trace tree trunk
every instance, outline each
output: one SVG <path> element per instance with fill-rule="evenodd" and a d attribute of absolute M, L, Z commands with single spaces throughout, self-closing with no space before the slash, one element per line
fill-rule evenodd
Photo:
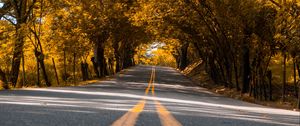
<path fill-rule="evenodd" d="M 76 52 L 74 52 L 73 55 L 73 82 L 75 86 L 76 84 Z"/>
<path fill-rule="evenodd" d="M 54 58 L 52 58 L 53 65 L 55 73 L 56 81 L 57 81 L 57 85 L 60 85 L 57 71 Z"/>
<path fill-rule="evenodd" d="M 282 101 L 284 102 L 285 101 L 286 87 L 286 57 L 287 59 L 286 51 L 283 51 L 283 78 L 282 93 Z"/>
<path fill-rule="evenodd" d="M 247 43 L 248 42 L 244 42 L 243 57 L 243 82 L 242 93 L 247 93 L 249 91 L 250 75 L 250 60 L 249 47 Z M 246 41 L 245 39 L 244 41 Z"/>
<path fill-rule="evenodd" d="M 258 90 L 257 80 L 258 82 L 256 75 L 256 73 L 255 73 L 253 81 L 253 96 L 256 100 L 257 98 L 258 91 L 257 88 Z"/>
<path fill-rule="evenodd" d="M 39 59 L 40 66 L 42 70 L 42 73 L 46 84 L 49 88 L 51 85 L 51 83 L 48 77 L 48 76 L 45 65 L 44 60 L 44 54 L 42 52 L 38 52 L 40 53 L 38 57 Z"/>
<path fill-rule="evenodd" d="M 2 85 L 4 89 L 8 89 L 9 88 L 8 83 L 5 72 L 3 72 L 0 68 L 0 81 L 4 82 L 3 83 L 3 85 Z"/>
<path fill-rule="evenodd" d="M 35 51 L 35 55 L 39 63 L 42 70 L 42 72 L 46 85 L 46 86 L 50 87 L 51 85 L 50 81 L 49 81 L 45 66 L 44 59 L 44 54 L 36 50 Z"/>
<path fill-rule="evenodd" d="M 300 79 L 300 66 L 298 62 L 297 64 L 296 67 L 297 65 L 298 76 Z M 298 60 L 297 59 L 297 61 L 298 61 Z"/>
<path fill-rule="evenodd" d="M 114 52 L 116 62 L 115 67 L 116 67 L 115 70 L 116 73 L 120 72 L 120 56 L 118 50 L 115 49 Z"/>
<path fill-rule="evenodd" d="M 50 87 L 51 85 L 51 83 L 49 79 L 48 78 L 48 77 L 45 66 L 44 61 L 44 60 L 43 58 L 40 62 L 41 67 L 43 75 L 45 81 L 47 86 Z"/>
<path fill-rule="evenodd" d="M 112 58 L 109 58 L 108 61 L 109 67 L 109 71 L 110 75 L 113 75 L 114 73 L 114 63 Z"/>
<path fill-rule="evenodd" d="M 298 95 L 298 108 L 300 111 L 300 83 L 298 86 L 299 87 L 298 90 L 299 88 Z"/>
<path fill-rule="evenodd" d="M 120 59 L 118 55 L 116 58 L 116 73 L 120 72 Z"/>
<path fill-rule="evenodd" d="M 36 85 L 39 86 L 40 86 L 40 74 L 39 70 L 40 68 L 38 58 L 36 58 L 37 62 L 36 60 L 37 65 L 36 63 L 37 67 L 37 81 Z"/>
<path fill-rule="evenodd" d="M 219 84 L 219 83 L 221 79 L 220 80 L 221 73 L 220 75 L 221 71 L 220 73 L 219 71 L 216 64 L 215 65 L 215 61 L 214 57 L 210 57 L 209 59 L 208 57 L 208 62 L 209 66 L 210 70 L 209 68 L 208 74 L 209 72 L 212 79 L 215 83 L 215 84 Z"/>
<path fill-rule="evenodd" d="M 28 1 L 26 0 L 22 0 L 24 1 L 17 1 L 13 2 L 16 15 L 15 20 L 16 18 L 16 23 L 17 23 L 15 27 L 16 29 L 16 39 L 13 52 L 12 64 L 10 76 L 10 82 L 11 82 L 13 87 L 15 87 L 17 83 L 19 74 L 20 66 L 24 45 L 25 39 L 24 41 L 25 36 L 25 32 L 22 28 L 23 25 L 27 23 L 27 20 L 28 16 L 25 16 L 32 10 L 26 10 L 28 9 L 27 7 Z M 35 2 L 31 4 L 35 4 Z"/>
<path fill-rule="evenodd" d="M 119 42 L 115 40 L 114 40 L 113 44 L 114 42 L 113 46 L 114 50 L 114 57 L 116 61 L 115 67 L 115 71 L 116 73 L 120 72 L 120 61 L 119 46 Z"/>
<path fill-rule="evenodd" d="M 127 68 L 133 66 L 133 59 L 132 61 L 133 55 L 133 51 L 129 48 L 127 48 L 126 51 L 127 53 L 124 54 L 124 61 L 123 65 L 124 63 L 124 68 Z"/>
<path fill-rule="evenodd" d="M 85 62 L 81 62 L 81 67 L 82 77 L 83 81 L 85 81 L 89 79 L 88 72 L 88 64 Z"/>
<path fill-rule="evenodd" d="M 296 74 L 297 76 L 296 69 L 297 66 L 296 65 L 297 62 L 295 58 L 293 60 L 293 70 L 294 74 L 293 72 L 294 76 L 294 87 L 295 95 L 298 99 L 298 90 L 297 81 Z"/>
<path fill-rule="evenodd" d="M 225 63 L 226 77 L 227 78 L 225 82 L 225 87 L 229 87 L 231 90 L 232 86 L 232 69 L 231 71 L 232 67 L 232 66 L 230 62 L 226 59 L 225 58 L 225 62 L 223 63 Z"/>
<path fill-rule="evenodd" d="M 12 65 L 10 78 L 10 82 L 11 82 L 13 87 L 15 87 L 17 83 L 19 74 L 20 65 L 23 51 L 24 41 L 24 37 L 23 33 L 24 34 L 22 30 L 21 29 L 21 24 L 24 24 L 22 23 L 18 24 L 17 23 L 16 29 L 17 33 L 17 37 L 14 48 L 12 61 Z"/>
<path fill-rule="evenodd" d="M 84 70 L 85 74 L 86 78 L 85 76 L 86 80 L 89 80 L 90 79 L 89 74 L 89 67 L 88 63 L 85 62 L 84 64 L 85 68 L 85 72 Z"/>
<path fill-rule="evenodd" d="M 177 58 L 176 56 L 176 65 L 177 69 L 180 69 L 180 54 Z"/>
<path fill-rule="evenodd" d="M 103 58 L 104 62 L 103 60 L 104 66 L 104 74 L 105 76 L 109 75 L 108 63 L 107 62 L 105 57 Z"/>
<path fill-rule="evenodd" d="M 98 69 L 98 65 L 94 56 L 93 58 L 92 56 L 91 60 L 93 64 L 94 71 L 96 75 L 97 78 L 100 78 L 100 74 Z"/>
<path fill-rule="evenodd" d="M 239 85 L 239 81 L 238 70 L 237 62 L 238 61 L 234 60 L 234 65 L 233 63 L 234 67 L 235 78 L 236 84 L 236 90 L 239 91 L 241 90 Z"/>
<path fill-rule="evenodd" d="M 271 102 L 273 98 L 272 97 L 272 72 L 273 71 L 269 70 L 267 71 L 267 75 L 269 83 L 269 99 Z"/>
<path fill-rule="evenodd" d="M 22 81 L 22 85 L 19 87 L 23 87 L 25 85 L 26 81 L 26 77 L 25 73 L 26 75 L 25 70 L 25 65 L 24 52 L 22 54 L 22 76 L 23 74 Z"/>
<path fill-rule="evenodd" d="M 263 91 L 264 95 L 264 100 L 267 101 L 268 100 L 267 93 L 267 88 L 266 83 L 263 83 L 263 89 L 264 93 Z"/>
<path fill-rule="evenodd" d="M 187 52 L 189 45 L 189 43 L 184 43 L 182 46 L 180 51 L 181 51 L 180 59 L 180 63 L 179 68 L 180 70 L 184 70 L 187 66 L 188 65 Z"/>
<path fill-rule="evenodd" d="M 64 50 L 64 57 L 63 55 L 64 59 L 64 71 L 63 80 L 65 81 L 65 85 L 67 81 L 67 72 L 66 59 L 66 48 L 64 48 L 63 52 Z"/>
<path fill-rule="evenodd" d="M 104 49 L 104 43 L 100 42 L 97 44 L 95 45 L 97 46 L 95 51 L 96 53 L 95 57 L 97 64 L 100 68 L 100 77 L 102 77 L 106 76 L 105 73 L 106 66 L 105 65 Z"/>
<path fill-rule="evenodd" d="M 300 84 L 298 82 L 298 88 L 299 86 L 298 91 L 298 108 L 300 111 Z M 298 63 L 297 63 L 296 67 L 297 65 L 298 76 L 300 79 L 300 67 Z M 298 61 L 297 59 L 296 61 Z"/>

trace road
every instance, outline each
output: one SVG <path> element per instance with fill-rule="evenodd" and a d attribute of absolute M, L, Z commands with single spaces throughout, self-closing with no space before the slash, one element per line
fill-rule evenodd
<path fill-rule="evenodd" d="M 198 126 L 274 126 L 278 125 L 295 126 L 300 125 L 299 112 L 272 108 L 236 100 L 212 93 L 203 88 L 192 86 L 192 82 L 175 70 L 167 67 L 141 66 L 137 66 L 123 72 L 108 80 L 86 86 L 70 87 L 37 88 L 33 89 L 23 89 L 11 91 L 0 91 L 0 126 L 110 126 L 134 126 Z"/>

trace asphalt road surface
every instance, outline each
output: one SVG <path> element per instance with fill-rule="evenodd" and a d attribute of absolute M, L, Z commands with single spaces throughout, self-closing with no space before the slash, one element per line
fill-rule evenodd
<path fill-rule="evenodd" d="M 210 92 L 205 89 L 198 87 L 192 87 L 192 82 L 175 70 L 167 67 L 141 66 L 137 66 L 119 74 L 113 78 L 108 80 L 86 86 L 50 88 L 26 89 L 10 91 L 0 91 L 0 126 L 111 126 L 161 126 L 251 126 L 273 126 L 278 125 L 295 126 L 299 126 L 300 121 L 298 112 L 272 108 L 240 101 L 224 97 Z"/>

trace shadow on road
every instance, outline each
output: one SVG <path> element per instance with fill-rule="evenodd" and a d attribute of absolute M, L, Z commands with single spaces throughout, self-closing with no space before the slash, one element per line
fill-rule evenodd
<path fill-rule="evenodd" d="M 0 125 L 13 125 L 22 123 L 26 124 L 43 125 L 104 125 L 110 125 L 113 121 L 121 116 L 125 113 L 142 99 L 149 101 L 159 101 L 166 106 L 183 125 L 274 125 L 299 125 L 299 113 L 286 110 L 275 109 L 227 98 L 214 94 L 202 88 L 196 87 L 186 86 L 190 81 L 172 68 L 156 67 L 157 74 L 155 82 L 155 88 L 156 96 L 144 96 L 144 90 L 148 85 L 152 66 L 139 66 L 126 71 L 124 75 L 120 75 L 113 79 L 96 84 L 92 84 L 87 86 L 57 88 L 33 89 L 10 91 L 4 91 L 0 92 L 0 120 L 7 120 L 0 122 Z M 147 102 L 148 107 L 144 111 L 148 113 L 155 113 L 155 102 Z"/>

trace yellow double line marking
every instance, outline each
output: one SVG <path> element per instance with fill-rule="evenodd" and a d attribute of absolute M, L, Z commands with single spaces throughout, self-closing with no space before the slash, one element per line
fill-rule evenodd
<path fill-rule="evenodd" d="M 142 100 L 137 104 L 133 107 L 133 108 L 120 118 L 113 123 L 112 126 L 134 126 L 137 119 L 140 113 L 141 112 L 143 111 L 146 101 L 147 100 Z"/>
<path fill-rule="evenodd" d="M 154 87 L 155 73 L 155 69 L 153 66 L 152 71 L 152 73 L 151 74 L 149 83 L 145 91 L 145 95 L 148 95 L 149 91 L 152 85 L 152 95 L 154 95 Z"/>
<path fill-rule="evenodd" d="M 112 126 L 134 126 L 139 115 L 144 109 L 146 102 L 145 98 L 144 100 L 140 100 L 134 107 L 121 117 L 112 124 Z M 159 101 L 155 100 L 156 108 L 156 110 L 159 116 L 161 122 L 163 126 L 182 126 L 172 115 Z M 155 72 L 155 67 L 152 67 L 152 72 L 151 74 L 149 83 L 146 89 L 145 90 L 145 95 L 148 95 L 150 88 L 152 89 L 151 91 L 153 96 L 155 96 L 155 91 L 154 93 L 155 86 L 154 88 Z"/>

